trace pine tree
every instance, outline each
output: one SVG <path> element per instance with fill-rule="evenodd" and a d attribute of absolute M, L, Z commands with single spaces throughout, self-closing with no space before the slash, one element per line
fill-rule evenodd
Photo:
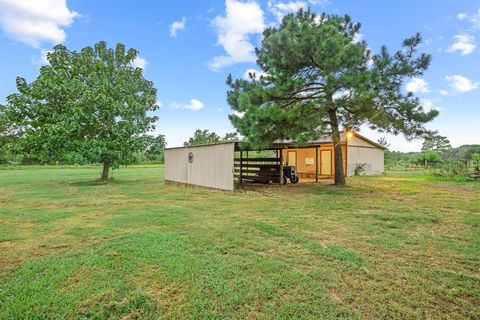
<path fill-rule="evenodd" d="M 378 144 L 385 148 L 385 149 L 389 149 L 388 148 L 390 145 L 385 137 L 382 137 L 377 140 Z"/>
<path fill-rule="evenodd" d="M 437 110 L 425 111 L 412 93 L 403 93 L 402 88 L 405 79 L 421 76 L 429 66 L 432 57 L 425 54 L 415 55 L 422 39 L 419 34 L 404 40 L 402 49 L 391 55 L 384 46 L 378 54 L 372 55 L 365 41 L 357 41 L 361 24 L 352 22 L 349 16 L 325 15 L 301 10 L 297 13 L 285 16 L 279 27 L 270 27 L 264 31 L 261 46 L 256 50 L 257 62 L 264 76 L 251 75 L 249 80 L 228 78 L 227 83 L 230 87 L 227 98 L 229 104 L 235 112 L 230 118 L 237 130 L 249 142 L 258 146 L 267 145 L 278 139 L 293 139 L 300 143 L 326 133 L 330 134 L 334 143 L 335 175 L 335 185 L 345 185 L 340 136 L 341 129 L 356 129 L 365 124 L 378 131 L 396 134 L 402 133 L 409 139 L 420 136 L 428 132 L 423 125 L 439 114 Z"/>
<path fill-rule="evenodd" d="M 431 151 L 435 151 L 439 153 L 443 153 L 448 150 L 452 149 L 450 142 L 447 138 L 447 137 L 435 134 L 431 134 L 433 135 L 426 136 L 423 143 L 422 148 L 422 152 Z"/>

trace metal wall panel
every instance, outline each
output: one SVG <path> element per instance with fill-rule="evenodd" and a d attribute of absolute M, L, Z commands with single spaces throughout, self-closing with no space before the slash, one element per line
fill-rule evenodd
<path fill-rule="evenodd" d="M 351 177 L 354 173 L 355 168 L 357 164 L 365 163 L 365 170 L 363 174 L 368 175 L 376 175 L 383 174 L 384 170 L 384 150 L 377 147 L 355 136 L 348 140 L 347 151 L 347 175 Z"/>
<path fill-rule="evenodd" d="M 368 175 L 378 175 L 383 174 L 384 170 L 384 151 L 381 149 L 354 147 L 356 146 L 348 146 L 348 158 L 347 175 L 351 177 L 354 173 L 356 165 L 364 163 L 365 165 L 363 174 Z"/>
<path fill-rule="evenodd" d="M 165 180 L 185 184 L 224 190 L 233 190 L 234 184 L 234 143 L 226 143 L 222 144 L 199 146 L 165 149 Z M 192 162 L 188 160 L 192 158 Z"/>

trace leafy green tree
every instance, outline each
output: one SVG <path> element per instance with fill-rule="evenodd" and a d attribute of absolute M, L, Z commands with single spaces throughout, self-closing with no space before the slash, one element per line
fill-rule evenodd
<path fill-rule="evenodd" d="M 221 139 L 220 138 L 215 132 L 211 132 L 207 129 L 203 130 L 197 129 L 194 133 L 193 137 L 189 138 L 189 140 L 185 142 L 184 141 L 184 146 L 190 146 L 199 145 L 212 144 L 219 143 Z"/>
<path fill-rule="evenodd" d="M 203 130 L 197 129 L 194 133 L 193 137 L 189 138 L 189 141 L 184 142 L 184 146 L 202 145 L 209 144 L 214 144 L 224 142 L 235 142 L 239 141 L 238 133 L 234 132 L 226 133 L 222 139 L 217 133 L 207 130 L 209 129 Z"/>
<path fill-rule="evenodd" d="M 154 129 L 154 123 L 157 118 L 146 114 L 157 109 L 155 89 L 152 82 L 145 79 L 141 68 L 131 66 L 138 53 L 135 49 L 126 50 L 124 44 L 117 44 L 115 49 L 108 48 L 105 42 L 100 42 L 91 47 L 83 48 L 80 52 L 68 50 L 64 45 L 57 45 L 48 55 L 49 64 L 42 67 L 36 80 L 29 84 L 24 78 L 18 77 L 16 82 L 18 92 L 7 97 L 7 104 L 1 108 L 10 124 L 17 127 L 16 133 L 19 138 L 18 147 L 26 153 L 35 155 L 43 161 L 62 160 L 73 162 L 103 162 L 102 181 L 108 180 L 109 169 L 135 162 L 135 156 L 144 146 L 144 134 Z"/>
<path fill-rule="evenodd" d="M 148 136 L 146 137 L 146 141 L 145 152 L 148 154 L 157 155 L 163 153 L 166 146 L 166 144 L 165 135 L 160 134 L 157 136 Z"/>
<path fill-rule="evenodd" d="M 0 109 L 0 163 L 5 163 L 7 160 L 7 153 L 8 155 L 7 148 L 6 148 L 9 143 L 11 138 L 7 131 L 7 125 L 6 125 L 4 117 L 3 117 Z"/>
<path fill-rule="evenodd" d="M 466 159 L 464 160 L 472 159 L 472 155 L 476 153 L 480 153 L 480 145 L 478 144 L 476 145 L 463 145 L 459 147 L 453 148 L 444 152 L 443 153 L 442 155 L 447 159 Z"/>
<path fill-rule="evenodd" d="M 145 136 L 145 142 L 144 151 L 146 156 L 150 159 L 159 159 L 163 158 L 164 151 L 166 146 L 166 143 L 165 136 L 161 134 L 160 133 L 157 137 L 149 135 Z"/>
<path fill-rule="evenodd" d="M 429 150 L 425 152 L 422 155 L 421 159 L 420 159 L 422 163 L 436 163 L 441 161 L 441 158 L 438 152 L 433 150 Z"/>
<path fill-rule="evenodd" d="M 472 160 L 474 167 L 476 171 L 480 171 L 480 155 L 479 153 L 475 153 L 471 155 Z"/>
<path fill-rule="evenodd" d="M 16 129 L 15 125 L 10 124 L 5 113 L 5 108 L 0 104 L 0 163 L 5 163 L 12 162 L 16 163 L 17 159 L 17 153 L 15 149 L 18 139 L 16 135 Z"/>
<path fill-rule="evenodd" d="M 442 153 L 451 149 L 452 149 L 451 145 L 448 139 L 444 136 L 434 134 L 424 137 L 424 141 L 421 149 L 423 152 L 428 151 L 435 151 L 439 153 Z"/>
<path fill-rule="evenodd" d="M 402 49 L 391 55 L 384 46 L 378 54 L 372 55 L 365 41 L 357 42 L 361 24 L 351 22 L 350 16 L 318 15 L 309 11 L 302 11 L 285 16 L 280 26 L 265 29 L 261 46 L 256 50 L 257 62 L 262 71 L 260 78 L 252 76 L 247 80 L 241 79 L 233 80 L 230 75 L 226 81 L 230 88 L 227 97 L 229 104 L 235 112 L 230 118 L 237 130 L 248 142 L 259 145 L 267 145 L 277 139 L 293 139 L 300 143 L 329 132 L 334 142 L 335 174 L 335 185 L 345 185 L 340 136 L 341 129 L 356 129 L 365 124 L 380 131 L 396 134 L 403 133 L 409 140 L 427 133 L 424 125 L 438 115 L 437 110 L 425 111 L 414 94 L 403 92 L 403 84 L 406 79 L 421 76 L 428 67 L 432 57 L 425 54 L 417 56 L 416 52 L 421 42 L 420 35 L 404 40 Z"/>
<path fill-rule="evenodd" d="M 226 142 L 237 142 L 239 141 L 239 137 L 237 132 L 233 132 L 229 133 L 226 133 L 224 137 L 221 140 L 221 141 Z"/>

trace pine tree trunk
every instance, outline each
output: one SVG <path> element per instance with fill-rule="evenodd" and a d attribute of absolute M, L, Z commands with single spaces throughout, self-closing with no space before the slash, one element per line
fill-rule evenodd
<path fill-rule="evenodd" d="M 105 160 L 103 164 L 103 169 L 102 173 L 101 178 L 100 180 L 105 182 L 106 181 L 108 180 L 109 171 L 110 167 L 110 162 L 109 160 Z"/>
<path fill-rule="evenodd" d="M 332 138 L 334 146 L 334 170 L 335 170 L 334 174 L 335 182 L 334 182 L 336 186 L 345 186 L 346 184 L 343 165 L 343 156 L 342 147 L 339 128 L 337 115 L 335 109 L 329 109 L 328 112 L 331 124 L 332 134 Z"/>

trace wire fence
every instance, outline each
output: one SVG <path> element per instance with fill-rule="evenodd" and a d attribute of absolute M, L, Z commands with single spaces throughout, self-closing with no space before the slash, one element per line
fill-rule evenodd
<path fill-rule="evenodd" d="M 385 162 L 385 169 L 388 171 L 421 171 L 428 172 L 440 175 L 450 176 L 461 175 L 467 175 L 473 172 L 479 172 L 478 164 L 473 161 L 469 160 L 446 160 L 438 162 L 428 162 L 426 161 L 422 163 L 417 162 L 413 162 L 405 160 L 393 160 L 387 159 Z"/>

